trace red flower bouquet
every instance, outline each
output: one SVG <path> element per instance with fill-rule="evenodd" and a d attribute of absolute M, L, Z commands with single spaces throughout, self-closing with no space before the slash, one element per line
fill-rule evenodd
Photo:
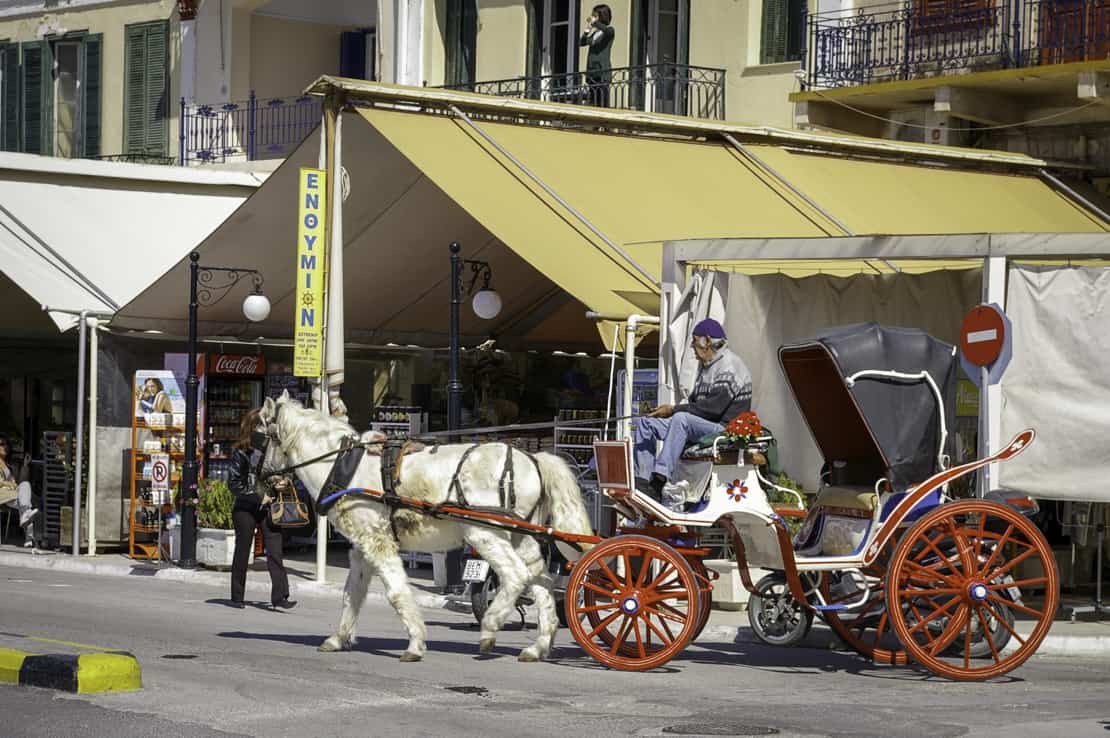
<path fill-rule="evenodd" d="M 763 427 L 756 413 L 750 411 L 742 413 L 731 420 L 725 428 L 724 435 L 729 441 L 738 443 L 744 446 L 756 440 L 763 432 Z"/>

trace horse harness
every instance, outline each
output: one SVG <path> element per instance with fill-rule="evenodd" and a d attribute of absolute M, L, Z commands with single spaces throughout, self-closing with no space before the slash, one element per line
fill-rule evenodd
<path fill-rule="evenodd" d="M 379 500 L 391 509 L 391 526 L 396 537 L 395 513 L 398 509 L 411 507 L 398 495 L 397 490 L 401 484 L 401 468 L 404 455 L 422 449 L 424 445 L 406 441 L 401 442 L 394 440 L 365 442 L 354 436 L 348 436 L 342 439 L 340 447 L 311 459 L 264 475 L 268 480 L 334 456 L 332 466 L 316 501 L 316 514 L 324 516 L 347 494 L 354 492 L 349 485 L 369 447 L 381 446 L 381 474 L 384 496 Z M 540 507 L 539 503 L 524 517 L 516 513 L 515 473 L 513 451 L 519 451 L 530 459 L 539 478 L 541 499 L 545 486 L 542 471 L 534 454 L 506 443 L 506 456 L 498 484 L 500 506 L 495 508 L 472 505 L 467 498 L 460 476 L 466 461 L 481 444 L 474 444 L 465 450 L 459 460 L 448 487 L 448 503 L 453 493 L 457 507 L 478 510 L 495 510 L 508 516 L 530 521 Z M 271 440 L 281 442 L 267 427 L 267 433 L 252 433 L 252 446 L 264 455 Z M 434 512 L 421 511 L 436 516 Z"/>

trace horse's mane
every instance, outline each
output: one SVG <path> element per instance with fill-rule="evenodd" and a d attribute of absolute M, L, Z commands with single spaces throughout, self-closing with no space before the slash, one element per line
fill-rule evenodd
<path fill-rule="evenodd" d="M 284 411 L 277 415 L 284 448 L 288 449 L 297 444 L 306 433 L 313 437 L 326 439 L 330 448 L 337 448 L 343 438 L 360 435 L 349 423 L 334 417 L 303 407 L 299 401 L 291 398 L 282 398 L 277 401 L 277 406 Z M 297 423 L 290 422 L 290 413 Z"/>

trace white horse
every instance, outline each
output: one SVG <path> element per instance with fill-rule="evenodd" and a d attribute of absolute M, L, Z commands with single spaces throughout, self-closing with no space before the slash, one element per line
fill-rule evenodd
<path fill-rule="evenodd" d="M 390 508 L 363 495 L 347 494 L 328 511 L 328 520 L 351 542 L 350 565 L 338 629 L 318 649 L 322 651 L 348 650 L 355 644 L 355 628 L 371 575 L 381 576 L 389 600 L 402 620 L 410 639 L 400 661 L 419 661 L 426 651 L 424 622 L 408 581 L 399 550 L 432 552 L 456 549 L 465 543 L 475 548 L 498 575 L 501 586 L 481 622 L 480 652 L 492 651 L 497 633 L 514 611 L 518 596 L 530 585 L 538 611 L 538 639 L 518 655 L 521 661 L 539 661 L 549 654 L 559 625 L 542 552 L 535 538 L 446 518 L 435 518 L 400 508 L 391 517 Z M 491 442 L 473 449 L 459 468 L 460 461 L 471 445 L 443 445 L 405 454 L 397 494 L 436 503 L 458 502 L 458 492 L 449 488 L 456 471 L 467 504 L 493 508 L 501 505 L 500 484 L 509 445 Z M 343 439 L 356 437 L 364 443 L 384 442 L 382 433 L 359 434 L 346 422 L 303 407 L 285 393 L 279 400 L 266 399 L 259 418 L 269 438 L 264 463 L 266 473 L 301 464 L 339 447 Z M 532 457 L 512 448 L 516 515 L 569 533 L 592 534 L 590 523 L 575 477 L 562 459 L 543 452 Z M 383 491 L 380 454 L 365 454 L 349 486 Z M 314 500 L 318 497 L 335 459 L 330 457 L 295 470 Z"/>

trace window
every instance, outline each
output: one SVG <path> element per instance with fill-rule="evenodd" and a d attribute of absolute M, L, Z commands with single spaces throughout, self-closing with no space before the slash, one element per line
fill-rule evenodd
<path fill-rule="evenodd" d="M 575 86 L 575 74 L 578 68 L 579 48 L 578 44 L 580 27 L 578 20 L 578 0 L 531 0 L 528 4 L 529 21 L 528 56 L 528 77 L 554 76 L 544 84 L 546 91 L 537 86 L 527 91 L 529 97 L 539 97 L 540 93 Z"/>
<path fill-rule="evenodd" d="M 355 79 L 376 80 L 376 68 L 377 56 L 376 33 L 374 28 L 361 31 L 343 32 L 341 36 L 340 53 L 340 76 Z"/>
<path fill-rule="evenodd" d="M 477 10 L 477 0 L 447 0 L 445 39 L 446 62 L 445 81 L 448 86 L 472 86 L 476 81 Z"/>
<path fill-rule="evenodd" d="M 806 0 L 763 0 L 763 7 L 760 64 L 772 64 L 800 60 L 802 56 L 806 11 Z"/>
<path fill-rule="evenodd" d="M 674 114 L 686 114 L 686 101 L 688 89 L 685 67 L 689 57 L 689 21 L 690 9 L 688 0 L 640 0 L 632 6 L 632 58 L 635 66 L 645 68 L 635 72 L 639 85 L 633 90 L 636 108 Z"/>
<path fill-rule="evenodd" d="M 0 43 L 0 150 L 73 157 L 99 156 L 100 152 L 101 35 L 76 32 L 54 39 L 21 43 Z"/>
<path fill-rule="evenodd" d="M 123 147 L 125 153 L 149 156 L 166 156 L 168 147 L 169 93 L 168 74 L 168 23 L 163 21 L 130 25 L 125 28 L 125 114 Z"/>

